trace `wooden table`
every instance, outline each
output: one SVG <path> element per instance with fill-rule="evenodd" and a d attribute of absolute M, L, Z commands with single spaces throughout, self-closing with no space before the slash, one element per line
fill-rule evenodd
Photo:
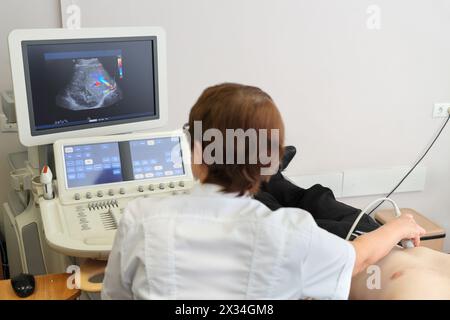
<path fill-rule="evenodd" d="M 36 286 L 33 294 L 26 298 L 21 298 L 17 296 L 12 288 L 10 280 L 0 280 L 0 300 L 73 300 L 80 296 L 82 290 L 76 289 L 68 289 L 66 283 L 67 279 L 71 274 L 49 274 L 47 275 L 43 275 L 35 276 Z"/>

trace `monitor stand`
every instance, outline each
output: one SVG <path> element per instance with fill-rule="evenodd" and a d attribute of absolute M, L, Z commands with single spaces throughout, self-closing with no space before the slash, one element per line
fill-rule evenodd
<path fill-rule="evenodd" d="M 28 165 L 30 169 L 39 171 L 40 167 L 39 158 L 39 150 L 40 146 L 34 146 L 32 147 L 28 147 L 27 152 L 28 150 Z"/>
<path fill-rule="evenodd" d="M 28 159 L 27 166 L 30 171 L 35 175 L 39 175 L 40 171 L 44 165 L 48 165 L 51 169 L 55 178 L 55 170 L 54 165 L 53 150 L 52 145 L 44 145 L 38 146 L 28 147 Z"/>

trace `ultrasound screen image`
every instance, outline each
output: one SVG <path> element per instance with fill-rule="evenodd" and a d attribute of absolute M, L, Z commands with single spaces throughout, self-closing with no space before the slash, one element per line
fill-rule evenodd
<path fill-rule="evenodd" d="M 113 105 L 122 99 L 122 93 L 115 79 L 110 76 L 101 63 L 98 58 L 92 58 L 88 59 L 78 59 L 74 61 L 74 72 L 71 82 L 56 96 L 56 104 L 61 107 L 71 110 L 86 110 L 107 107 Z"/>
<path fill-rule="evenodd" d="M 31 133 L 34 136 L 64 131 L 139 121 L 151 120 L 159 118 L 157 89 L 156 37 L 135 37 L 112 40 L 99 39 L 36 41 L 26 41 L 22 43 L 23 47 L 26 74 Z"/>

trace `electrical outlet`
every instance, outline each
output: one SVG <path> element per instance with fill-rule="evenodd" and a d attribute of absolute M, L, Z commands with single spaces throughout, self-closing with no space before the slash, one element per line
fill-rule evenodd
<path fill-rule="evenodd" d="M 434 105 L 433 118 L 437 118 L 448 117 L 449 115 L 448 111 L 450 107 L 450 103 L 435 103 Z"/>

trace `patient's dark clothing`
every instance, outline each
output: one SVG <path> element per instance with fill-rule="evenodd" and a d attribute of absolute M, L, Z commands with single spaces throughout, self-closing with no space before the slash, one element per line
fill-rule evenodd
<path fill-rule="evenodd" d="M 282 207 L 293 207 L 302 209 L 308 211 L 313 217 L 320 227 L 342 238 L 346 237 L 351 227 L 361 210 L 349 206 L 336 200 L 333 193 L 330 189 L 317 184 L 308 189 L 303 189 L 286 180 L 280 172 L 279 172 L 271 178 L 269 182 L 262 185 L 259 193 L 254 198 L 260 201 L 272 210 L 278 209 Z M 378 228 L 380 225 L 367 215 L 364 215 L 358 224 L 354 234 L 358 235 L 364 233 L 372 231 Z"/>

